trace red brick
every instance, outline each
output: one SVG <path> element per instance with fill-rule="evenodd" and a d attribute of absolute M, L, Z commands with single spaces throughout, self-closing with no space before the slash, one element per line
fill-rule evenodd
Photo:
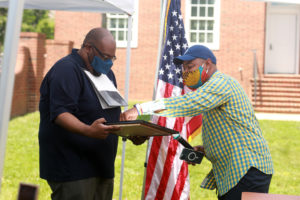
<path fill-rule="evenodd" d="M 21 33 L 20 48 L 17 60 L 15 87 L 12 114 L 15 115 L 26 112 L 36 110 L 38 105 L 40 83 L 45 74 L 56 61 L 70 53 L 72 47 L 80 48 L 86 33 L 92 28 L 101 26 L 103 16 L 99 13 L 92 13 L 61 11 L 56 11 L 55 16 L 55 40 L 46 40 L 44 34 L 32 33 Z M 264 56 L 266 3 L 236 0 L 227 0 L 221 2 L 220 35 L 220 48 L 214 51 L 217 58 L 217 66 L 219 70 L 233 77 L 239 81 L 250 97 L 251 86 L 250 81 L 253 75 L 253 49 L 257 50 L 257 58 L 259 77 L 264 73 Z M 159 35 L 160 17 L 160 1 L 144 0 L 139 2 L 138 23 L 138 47 L 131 49 L 130 79 L 129 100 L 151 100 L 153 91 L 156 67 Z M 119 90 L 124 96 L 126 67 L 126 48 L 118 48 L 116 54 L 118 58 L 114 64 L 113 69 L 116 75 Z M 182 1 L 182 13 L 185 14 L 185 1 Z M 24 102 L 26 101 L 27 109 Z M 242 71 L 238 70 L 242 67 Z"/>

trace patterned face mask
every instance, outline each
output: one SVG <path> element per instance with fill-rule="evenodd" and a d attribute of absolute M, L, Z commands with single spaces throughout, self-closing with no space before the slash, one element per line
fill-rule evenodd
<path fill-rule="evenodd" d="M 189 88 L 196 89 L 201 86 L 207 81 L 208 77 L 207 75 L 208 69 L 205 72 L 203 67 L 204 65 L 204 63 L 201 67 L 200 65 L 199 68 L 195 70 L 190 72 L 191 71 L 185 72 L 183 74 L 183 78 L 184 84 L 188 86 Z"/>

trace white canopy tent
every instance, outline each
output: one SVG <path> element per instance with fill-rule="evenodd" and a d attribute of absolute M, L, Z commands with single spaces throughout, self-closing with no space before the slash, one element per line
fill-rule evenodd
<path fill-rule="evenodd" d="M 121 0 L 123 1 L 117 0 L 63 0 L 65 1 L 57 0 L 23 0 L 24 4 L 24 9 L 30 9 L 53 10 L 60 10 L 77 11 L 98 12 L 107 13 L 105 12 L 112 13 L 125 13 L 131 15 L 134 13 L 134 0 Z M 0 0 L 0 7 L 8 7 L 11 1 L 7 0 Z M 21 5 L 21 1 L 17 1 L 20 3 Z"/>
<path fill-rule="evenodd" d="M 104 13 L 108 12 L 111 13 L 122 13 L 128 15 L 128 34 L 127 42 L 128 40 L 126 55 L 126 66 L 125 89 L 125 98 L 128 102 L 130 66 L 130 57 L 131 51 L 130 47 L 132 24 L 132 15 L 134 12 L 134 0 L 63 0 L 65 1 L 57 0 L 0 0 L 0 7 L 7 7 L 8 9 L 4 46 L 4 53 L 2 69 L 0 76 L 0 190 L 1 188 L 1 180 L 3 175 L 3 171 L 8 124 L 9 123 L 14 82 L 14 76 L 17 54 L 20 32 L 23 13 L 23 9 L 59 10 L 95 12 Z M 122 197 L 122 192 L 123 172 L 126 141 L 123 141 L 122 161 L 120 183 L 120 200 Z"/>

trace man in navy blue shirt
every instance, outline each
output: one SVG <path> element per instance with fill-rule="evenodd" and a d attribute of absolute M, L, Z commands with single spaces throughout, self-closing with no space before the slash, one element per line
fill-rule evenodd
<path fill-rule="evenodd" d="M 76 200 L 92 200 L 99 199 L 104 200 L 112 199 L 113 189 L 114 167 L 114 163 L 117 151 L 118 137 L 109 133 L 118 129 L 118 127 L 105 125 L 104 122 L 115 122 L 119 121 L 120 111 L 120 107 L 108 109 L 102 109 L 93 87 L 83 70 L 84 68 L 96 76 L 104 74 L 116 85 L 115 77 L 111 67 L 115 59 L 116 43 L 110 32 L 103 28 L 94 28 L 86 36 L 81 49 L 73 49 L 71 54 L 57 61 L 47 74 L 42 82 L 40 90 L 40 103 L 39 107 L 40 113 L 39 141 L 40 149 L 40 177 L 46 179 L 52 190 L 51 198 L 56 200 L 61 199 L 65 200 L 69 199 Z"/>

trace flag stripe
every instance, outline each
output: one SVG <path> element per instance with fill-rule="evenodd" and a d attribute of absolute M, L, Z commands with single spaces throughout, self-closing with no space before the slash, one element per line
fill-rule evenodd
<path fill-rule="evenodd" d="M 166 83 L 165 86 L 164 98 L 168 98 L 168 97 L 172 96 L 174 86 L 172 84 Z"/>
<path fill-rule="evenodd" d="M 178 144 L 178 142 L 171 137 L 170 137 L 171 139 L 169 144 L 168 149 L 167 157 L 164 164 L 164 168 L 160 184 L 157 190 L 157 194 L 156 199 L 163 199 L 164 194 L 166 189 L 167 183 L 168 182 L 172 167 Z M 179 132 L 181 132 L 182 128 L 182 123 L 183 125 L 184 118 L 176 118 L 176 121 L 174 126 L 173 129 Z"/>
<path fill-rule="evenodd" d="M 168 181 L 172 167 L 171 167 L 173 163 L 174 157 L 178 143 L 178 142 L 171 138 L 171 142 L 170 140 L 167 156 L 167 158 L 166 158 L 163 172 L 159 186 L 157 190 L 156 197 L 155 199 L 163 199 Z"/>
<path fill-rule="evenodd" d="M 162 177 L 159 185 L 157 189 L 157 194 L 160 194 L 163 198 L 166 183 L 168 176 L 166 177 L 165 167 L 164 166 L 161 177 Z M 166 98 L 171 96 L 173 89 L 173 85 L 168 83 L 167 82 L 164 86 L 164 95 L 162 95 Z M 164 117 L 160 117 L 158 121 L 158 125 L 164 126 L 168 126 L 166 122 L 168 120 Z M 169 163 L 171 162 L 170 157 L 170 152 L 168 151 L 166 160 L 170 162 L 166 162 Z M 158 153 L 160 148 L 159 149 L 158 146 L 152 150 Z M 163 199 L 160 197 L 158 197 L 154 199 Z M 153 140 L 155 140 L 156 137 L 155 136 Z M 174 127 L 169 127 L 169 128 L 173 128 Z M 171 157 L 175 157 L 173 156 L 175 155 L 171 156 Z M 170 147 L 170 142 L 169 145 Z M 168 125 L 170 126 L 170 124 Z M 161 146 L 161 143 L 160 144 Z M 157 159 L 156 160 L 157 162 Z M 154 169 L 153 170 L 154 172 Z M 152 173 L 153 175 L 153 172 Z"/>
<path fill-rule="evenodd" d="M 181 166 L 181 169 L 179 175 L 177 179 L 177 182 L 172 195 L 172 200 L 176 200 L 180 199 L 181 194 L 184 188 L 184 187 L 186 180 L 186 179 L 188 175 L 188 166 L 186 162 L 183 162 Z"/>
<path fill-rule="evenodd" d="M 152 142 L 150 154 L 148 160 L 147 170 L 146 183 L 145 192 L 145 196 L 146 198 L 150 185 L 150 184 L 152 180 L 153 174 L 156 164 L 160 147 L 162 141 L 162 137 L 154 137 Z M 163 126 L 167 125 L 166 124 L 166 118 L 164 117 L 160 117 L 157 124 Z"/>
<path fill-rule="evenodd" d="M 190 136 L 188 136 L 188 142 L 191 142 L 197 135 L 201 134 L 202 130 L 202 126 L 200 125 L 195 131 L 190 134 Z"/>
<path fill-rule="evenodd" d="M 191 118 L 187 124 L 186 129 L 187 127 L 187 132 L 192 133 L 198 129 L 199 127 L 199 120 L 201 123 L 202 119 L 202 116 L 200 115 L 198 116 L 194 116 L 196 117 Z"/>

